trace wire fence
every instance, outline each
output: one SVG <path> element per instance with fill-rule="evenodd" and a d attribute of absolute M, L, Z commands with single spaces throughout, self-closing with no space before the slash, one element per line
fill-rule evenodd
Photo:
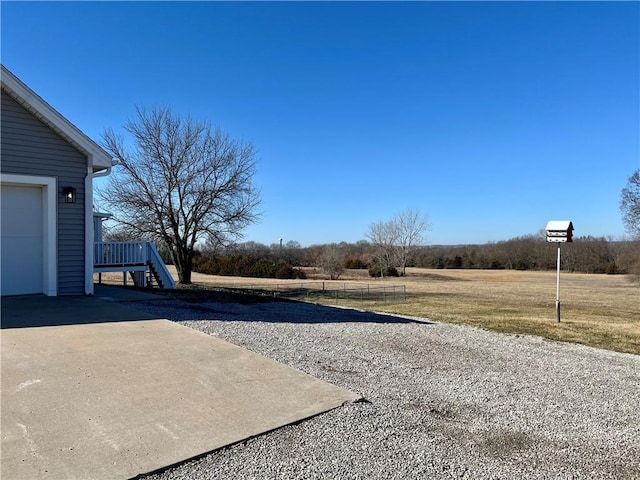
<path fill-rule="evenodd" d="M 319 281 L 317 282 L 295 282 L 263 284 L 233 285 L 232 289 L 267 292 L 276 297 L 281 297 L 307 301 L 334 300 L 337 304 L 341 301 L 368 303 L 374 303 L 378 302 L 389 303 L 407 302 L 407 292 L 406 285 L 381 285 L 328 281 Z"/>

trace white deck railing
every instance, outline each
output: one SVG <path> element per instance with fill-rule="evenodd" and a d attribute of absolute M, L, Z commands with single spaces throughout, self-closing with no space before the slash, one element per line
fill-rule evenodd
<path fill-rule="evenodd" d="M 94 242 L 94 273 L 123 271 L 142 276 L 142 286 L 146 286 L 146 275 L 150 270 L 164 288 L 175 288 L 175 282 L 154 245 L 152 242 Z"/>
<path fill-rule="evenodd" d="M 143 265 L 147 264 L 148 254 L 147 242 L 96 242 L 94 246 L 94 267 L 109 266 Z"/>

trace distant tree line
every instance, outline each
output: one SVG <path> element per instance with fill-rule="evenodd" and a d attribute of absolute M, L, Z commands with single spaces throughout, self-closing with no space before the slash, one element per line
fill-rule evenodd
<path fill-rule="evenodd" d="M 417 253 L 414 264 L 424 268 L 469 269 L 548 270 L 556 269 L 557 251 L 557 244 L 547 243 L 542 235 L 527 235 L 501 242 L 477 245 L 423 247 Z M 573 242 L 562 246 L 562 270 L 570 272 L 617 274 L 627 273 L 637 254 L 637 245 L 632 242 L 614 242 L 602 237 L 587 236 L 575 238 Z"/>
<path fill-rule="evenodd" d="M 283 245 L 273 244 L 269 246 L 255 242 L 239 243 L 215 249 L 204 249 L 197 254 L 194 263 L 194 271 L 208 274 L 281 278 L 304 278 L 304 272 L 299 267 L 315 267 L 324 271 L 327 278 L 338 279 L 345 269 L 368 269 L 371 276 L 379 276 L 379 247 L 372 242 L 362 240 L 355 243 L 337 243 L 302 247 L 294 240 Z M 557 244 L 547 243 L 543 234 L 531 234 L 499 242 L 477 245 L 459 245 L 423 246 L 414 248 L 406 261 L 406 266 L 439 269 L 497 269 L 520 270 L 554 270 L 556 266 Z M 631 241 L 614 241 L 601 237 L 586 236 L 574 238 L 574 242 L 562 246 L 562 270 L 570 272 L 613 274 L 633 273 L 633 267 L 640 258 L 640 243 Z M 385 274 L 393 276 L 402 276 L 402 264 L 392 265 Z"/>
<path fill-rule="evenodd" d="M 194 271 L 212 275 L 287 279 L 306 278 L 305 272 L 295 266 L 300 266 L 299 258 L 296 254 L 300 247 L 297 242 L 288 242 L 286 247 L 275 244 L 269 247 L 255 242 L 247 242 L 224 247 L 210 248 L 198 253 L 194 258 L 193 267 Z"/>

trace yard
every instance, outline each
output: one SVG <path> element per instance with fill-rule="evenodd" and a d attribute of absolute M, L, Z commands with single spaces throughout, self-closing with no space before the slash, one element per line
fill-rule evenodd
<path fill-rule="evenodd" d="M 309 420 L 251 439 L 145 478 L 161 480 L 232 478 L 386 478 L 640 478 L 638 427 L 640 328 L 639 286 L 622 276 L 561 274 L 562 323 L 555 323 L 556 272 L 410 269 L 406 278 L 370 279 L 364 271 L 350 271 L 337 282 L 324 281 L 325 291 L 344 292 L 346 284 L 376 287 L 404 284 L 408 298 L 367 301 L 340 296 L 312 296 L 313 302 L 276 301 L 287 288 L 304 289 L 323 283 L 319 273 L 309 268 L 307 281 L 266 280 L 193 275 L 194 286 L 167 293 L 166 299 L 130 303 L 134 307 L 228 341 L 360 394 L 366 401 L 350 404 Z M 221 287 L 263 289 L 270 294 L 259 297 L 217 290 Z M 331 308 L 316 303 L 335 303 L 355 309 Z M 363 310 L 401 314 L 406 317 L 376 315 Z M 584 343 L 598 349 L 564 342 Z"/>
<path fill-rule="evenodd" d="M 336 302 L 340 305 L 398 314 L 427 318 L 438 321 L 476 326 L 500 332 L 537 335 L 554 340 L 573 342 L 616 351 L 640 354 L 640 285 L 630 281 L 629 277 L 619 275 L 561 274 L 561 323 L 557 324 L 555 310 L 556 272 L 541 272 L 506 270 L 438 270 L 409 268 L 406 277 L 378 279 L 369 278 L 365 270 L 350 270 L 337 281 L 324 281 L 326 289 L 340 289 L 344 284 L 377 287 L 388 285 L 406 285 L 407 300 L 366 302 L 355 299 L 348 300 L 338 297 L 314 298 L 315 302 L 331 304 Z M 281 289 L 288 284 L 317 284 L 320 277 L 314 269 L 307 269 L 309 280 L 303 281 L 210 276 L 194 273 L 193 280 L 196 285 L 214 287 Z"/>
<path fill-rule="evenodd" d="M 365 270 L 347 270 L 338 281 L 323 280 L 321 273 L 312 268 L 305 268 L 309 280 L 286 280 L 215 276 L 193 273 L 194 287 L 263 290 L 279 292 L 305 286 L 313 292 L 324 286 L 325 292 L 339 292 L 335 295 L 300 295 L 300 299 L 325 304 L 335 304 L 369 310 L 426 318 L 437 321 L 470 325 L 506 333 L 538 335 L 553 340 L 572 342 L 627 353 L 640 354 L 640 285 L 626 276 L 567 273 L 561 273 L 561 322 L 557 324 L 555 310 L 556 272 L 502 270 L 444 270 L 409 268 L 406 276 L 381 279 L 370 278 Z M 341 294 L 345 286 L 353 291 L 357 288 L 381 291 L 382 286 L 394 294 L 377 295 L 373 301 L 364 301 L 357 295 L 347 299 Z M 103 274 L 104 283 L 122 283 L 122 274 Z M 173 275 L 177 279 L 175 267 L 168 266 Z M 406 302 L 403 292 L 406 287 Z"/>
<path fill-rule="evenodd" d="M 525 478 L 529 479 L 570 478 L 640 478 L 640 452 L 638 448 L 639 356 L 559 342 L 549 342 L 538 336 L 501 334 L 474 327 L 425 321 L 303 302 L 279 301 L 270 295 L 259 297 L 196 288 L 169 292 L 166 298 L 130 304 L 148 313 L 221 338 L 361 395 L 366 400 L 348 404 L 319 416 L 216 451 L 147 478 L 155 480 L 359 478 L 383 479 L 462 478 Z M 530 312 L 531 322 L 556 328 L 554 310 L 555 285 L 553 275 L 510 272 L 450 272 L 412 271 L 406 282 L 409 288 L 408 302 L 367 305 L 371 310 L 402 310 L 435 318 L 437 314 L 450 314 L 449 321 L 463 320 L 466 314 L 476 322 L 495 316 L 513 318 L 515 326 L 527 325 L 515 313 L 492 314 L 502 302 L 516 312 Z M 587 286 L 581 296 L 580 277 L 567 278 L 567 323 L 575 329 L 595 330 L 589 323 L 579 325 L 572 318 L 570 299 L 606 298 L 602 291 L 618 289 L 612 284 L 593 290 L 593 281 L 611 282 L 615 277 L 585 277 Z M 193 280 L 211 286 L 257 284 L 256 280 L 197 277 Z M 284 288 L 281 281 L 265 281 L 271 290 Z M 619 290 L 630 292 L 629 302 L 635 291 L 622 282 Z M 551 288 L 551 301 L 545 299 L 545 281 Z"/>

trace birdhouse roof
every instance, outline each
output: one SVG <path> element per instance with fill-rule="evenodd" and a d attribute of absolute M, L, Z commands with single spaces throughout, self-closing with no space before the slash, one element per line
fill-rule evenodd
<path fill-rule="evenodd" d="M 570 231 L 575 230 L 571 221 L 559 220 L 554 221 L 550 221 L 547 223 L 546 230 L 549 231 Z"/>

